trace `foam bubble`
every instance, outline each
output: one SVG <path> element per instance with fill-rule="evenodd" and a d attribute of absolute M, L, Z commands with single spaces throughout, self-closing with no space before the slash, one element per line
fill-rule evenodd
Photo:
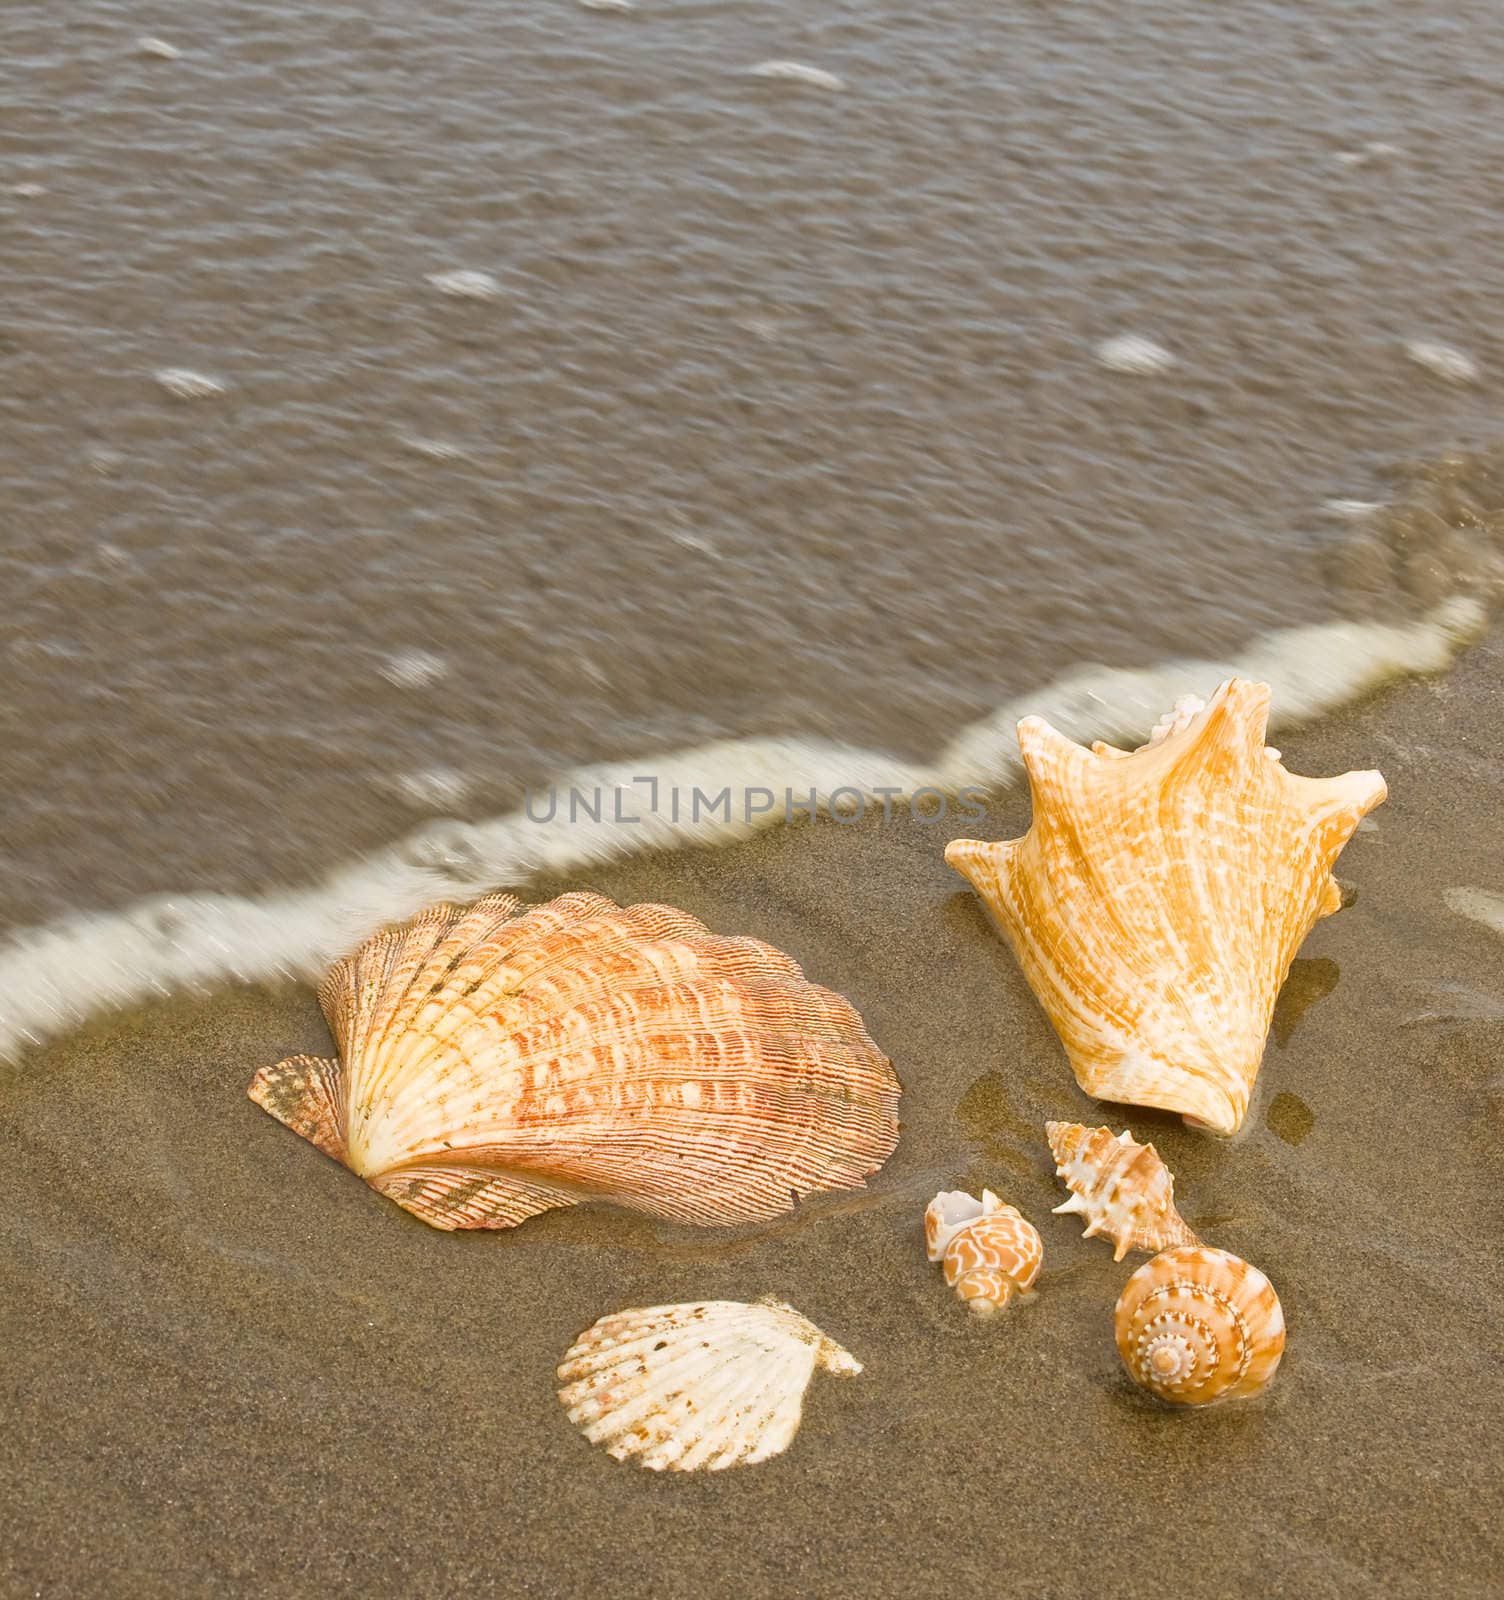
<path fill-rule="evenodd" d="M 1381 161 L 1398 156 L 1402 153 L 1398 147 L 1386 142 L 1370 141 L 1356 150 L 1340 151 L 1335 158 L 1339 165 L 1355 168 L 1365 166 L 1376 161 Z"/>
<path fill-rule="evenodd" d="M 443 657 L 431 651 L 416 648 L 391 655 L 384 663 L 381 669 L 382 676 L 395 685 L 403 688 L 416 689 L 427 687 L 448 675 L 449 665 Z"/>
<path fill-rule="evenodd" d="M 154 373 L 157 382 L 170 393 L 181 398 L 205 398 L 221 394 L 225 391 L 225 383 L 211 376 L 186 368 L 163 368 Z"/>
<path fill-rule="evenodd" d="M 1176 364 L 1176 359 L 1168 349 L 1147 337 L 1133 334 L 1126 334 L 1103 341 L 1096 346 L 1096 356 L 1102 364 L 1116 371 L 1141 375 L 1151 375 L 1167 371 Z"/>
<path fill-rule="evenodd" d="M 1475 383 L 1481 375 L 1478 365 L 1470 356 L 1454 347 L 1439 341 L 1408 341 L 1403 348 L 1411 360 L 1450 382 L 1461 383 Z"/>
<path fill-rule="evenodd" d="M 475 299 L 493 299 L 499 297 L 502 291 L 499 281 L 489 273 L 468 269 L 456 269 L 427 275 L 426 281 L 441 293 L 452 297 Z"/>
<path fill-rule="evenodd" d="M 1382 510 L 1385 503 L 1355 499 L 1334 498 L 1323 501 L 1323 509 L 1333 516 L 1348 521 L 1362 521 Z"/>
<path fill-rule="evenodd" d="M 465 459 L 464 451 L 458 446 L 442 440 L 409 434 L 400 434 L 397 441 L 408 449 L 434 460 L 458 460 Z"/>
<path fill-rule="evenodd" d="M 471 785 L 469 778 L 457 769 L 440 766 L 401 774 L 391 781 L 396 793 L 417 809 L 447 811 L 458 807 L 468 795 Z"/>
<path fill-rule="evenodd" d="M 841 91 L 844 87 L 843 80 L 832 72 L 790 60 L 775 59 L 764 61 L 748 69 L 751 76 L 784 80 L 833 91 Z"/>
<path fill-rule="evenodd" d="M 1235 658 L 1174 660 L 1138 672 L 1089 666 L 1005 704 L 958 736 L 931 768 L 831 742 L 786 738 L 723 741 L 654 758 L 585 768 L 559 777 L 557 788 L 624 793 L 634 824 L 560 814 L 535 822 L 526 807 L 477 824 L 435 820 L 392 847 L 349 863 L 315 885 L 256 898 L 212 893 L 156 897 L 114 913 L 71 916 L 43 927 L 18 931 L 0 945 L 0 1054 L 12 1053 L 100 1011 L 218 982 L 312 978 L 381 925 L 410 916 L 433 900 L 524 883 L 538 872 L 575 873 L 623 856 L 729 842 L 776 824 L 783 810 L 675 816 L 647 805 L 645 768 L 664 791 L 723 786 L 827 795 L 854 788 L 878 805 L 884 785 L 905 792 L 1000 786 L 1019 776 L 1015 724 L 1025 714 L 1042 714 L 1073 738 L 1102 738 L 1125 749 L 1142 742 L 1163 710 L 1189 689 L 1204 693 L 1229 675 L 1264 679 L 1274 687 L 1275 727 L 1292 727 L 1401 673 L 1438 671 L 1485 623 L 1484 607 L 1470 598 L 1456 597 L 1417 621 L 1401 624 L 1332 622 L 1265 634 Z M 404 779 L 425 802 L 452 799 L 464 775 L 434 768 Z M 1485 904 L 1504 932 L 1504 896 L 1482 896 Z"/>

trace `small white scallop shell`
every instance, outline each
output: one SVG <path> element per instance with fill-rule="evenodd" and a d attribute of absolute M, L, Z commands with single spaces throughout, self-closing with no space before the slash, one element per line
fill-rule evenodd
<path fill-rule="evenodd" d="M 1171 1248 L 1154 1257 L 1130 1277 L 1115 1307 L 1115 1336 L 1120 1355 L 1132 1379 L 1162 1400 L 1179 1405 L 1199 1405 L 1256 1394 L 1268 1383 L 1280 1361 L 1286 1338 L 1282 1308 L 1272 1285 L 1261 1271 L 1229 1252 L 1199 1245 Z"/>
<path fill-rule="evenodd" d="M 975 1314 L 989 1315 L 1003 1308 L 1015 1293 L 1029 1289 L 1042 1265 L 1043 1245 L 1036 1230 L 1015 1207 L 1003 1203 L 991 1190 L 984 1190 L 980 1200 L 963 1191 L 940 1192 L 925 1210 L 925 1230 L 928 1259 L 943 1262 L 946 1281 Z"/>
<path fill-rule="evenodd" d="M 785 1450 L 799 1428 L 805 1391 L 817 1366 L 839 1375 L 856 1375 L 862 1364 L 791 1307 L 770 1297 L 755 1304 L 715 1301 L 631 1309 L 601 1318 L 577 1340 L 558 1369 L 559 1397 L 584 1435 L 620 1461 L 632 1457 L 651 1470 L 716 1470 L 761 1462 Z"/>

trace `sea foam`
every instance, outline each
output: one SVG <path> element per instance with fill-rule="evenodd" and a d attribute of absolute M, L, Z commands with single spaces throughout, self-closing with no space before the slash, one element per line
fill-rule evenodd
<path fill-rule="evenodd" d="M 17 931 L 0 944 L 0 1054 L 13 1054 L 105 1010 L 228 981 L 258 982 L 316 975 L 374 930 L 439 898 L 463 899 L 499 885 L 519 886 L 539 872 L 575 872 L 635 853 L 730 842 L 775 824 L 781 812 L 673 815 L 647 808 L 633 825 L 561 814 L 536 822 L 525 808 L 478 823 L 434 820 L 392 846 L 348 863 L 313 885 L 259 897 L 212 893 L 154 896 L 117 912 L 72 915 L 45 926 Z M 832 795 L 846 789 L 877 797 L 881 790 L 1000 788 L 1020 775 L 1014 727 L 1024 714 L 1041 714 L 1072 737 L 1132 745 L 1144 739 L 1162 712 L 1190 687 L 1203 693 L 1230 675 L 1258 678 L 1274 686 L 1275 730 L 1299 724 L 1400 674 L 1437 671 L 1486 624 L 1485 608 L 1470 598 L 1454 597 L 1418 620 L 1400 624 L 1332 622 L 1265 633 L 1234 658 L 1172 660 L 1138 671 L 1088 666 L 1007 702 L 960 734 L 932 765 L 899 762 L 888 754 L 802 738 L 727 740 L 657 757 L 584 768 L 560 776 L 555 788 L 641 793 L 647 766 L 662 791 L 708 785 Z"/>

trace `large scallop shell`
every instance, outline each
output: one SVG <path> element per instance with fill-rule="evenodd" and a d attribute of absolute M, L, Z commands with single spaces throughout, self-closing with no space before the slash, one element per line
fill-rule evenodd
<path fill-rule="evenodd" d="M 1115 1244 L 1114 1260 L 1121 1260 L 1131 1248 L 1155 1253 L 1175 1245 L 1200 1243 L 1174 1207 L 1174 1180 L 1152 1144 L 1136 1144 L 1126 1129 L 1115 1138 L 1107 1127 L 1089 1129 L 1081 1125 L 1052 1121 L 1046 1124 L 1046 1134 L 1057 1165 L 1057 1174 L 1072 1191 L 1070 1199 L 1054 1209 L 1056 1214 L 1081 1214 L 1088 1220 L 1082 1236 L 1107 1235 Z"/>
<path fill-rule="evenodd" d="M 590 1442 L 603 1444 L 618 1461 L 637 1456 L 640 1465 L 655 1470 L 713 1470 L 761 1462 L 785 1450 L 799 1428 L 804 1393 L 817 1366 L 841 1376 L 860 1373 L 862 1364 L 787 1304 L 768 1298 L 755 1304 L 715 1301 L 632 1309 L 601 1318 L 577 1340 L 558 1369 L 560 1399 Z"/>
<path fill-rule="evenodd" d="M 687 913 L 655 904 L 622 909 L 599 895 L 574 892 L 527 911 L 508 895 L 491 896 L 464 910 L 442 904 L 374 938 L 331 970 L 319 992 L 341 1059 L 293 1058 L 257 1073 L 248 1092 L 260 1105 L 398 1203 L 438 1228 L 507 1227 L 550 1208 L 603 1198 L 673 1221 L 712 1224 L 773 1217 L 813 1191 L 858 1186 L 896 1144 L 898 1081 L 847 1001 L 806 981 L 793 959 L 753 939 L 715 937 Z"/>
<path fill-rule="evenodd" d="M 1115 1307 L 1115 1336 L 1120 1356 L 1135 1382 L 1172 1404 L 1197 1405 L 1253 1395 L 1267 1384 L 1277 1367 L 1285 1345 L 1285 1325 L 1279 1299 L 1264 1273 L 1227 1251 L 1197 1245 L 1175 1247 L 1154 1257 L 1131 1276 Z"/>
<path fill-rule="evenodd" d="M 1082 1089 L 1098 1098 L 1168 1109 L 1222 1133 L 1239 1128 L 1260 1063 L 1274 1002 L 1291 960 L 1314 922 L 1342 905 L 1331 864 L 1363 815 L 1385 798 L 1385 781 L 1373 770 L 1324 780 L 1293 776 L 1264 744 L 1269 687 L 1235 679 L 1222 685 L 1203 708 L 1184 700 L 1147 745 L 1131 753 L 1076 745 L 1037 717 L 1024 719 L 1017 730 L 1033 801 L 1033 823 L 1024 838 L 1008 842 L 954 841 L 945 858 L 970 881 L 994 914 L 1059 1035 Z"/>
<path fill-rule="evenodd" d="M 989 1315 L 1005 1307 L 1015 1293 L 1030 1289 L 1042 1265 L 1043 1245 L 1037 1232 L 1015 1207 L 1003 1203 L 992 1191 L 985 1189 L 980 1200 L 961 1190 L 938 1193 L 925 1212 L 925 1230 L 928 1259 L 942 1262 L 946 1281 L 975 1314 Z"/>

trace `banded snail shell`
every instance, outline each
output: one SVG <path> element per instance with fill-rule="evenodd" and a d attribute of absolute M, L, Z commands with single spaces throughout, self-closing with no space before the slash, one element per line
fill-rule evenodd
<path fill-rule="evenodd" d="M 1174 1247 L 1155 1256 L 1130 1277 L 1115 1307 L 1115 1333 L 1119 1354 L 1134 1381 L 1164 1401 L 1179 1405 L 1199 1405 L 1256 1394 L 1269 1382 L 1281 1359 L 1286 1337 L 1282 1308 L 1272 1285 L 1260 1270 L 1227 1251 L 1199 1245 Z"/>
<path fill-rule="evenodd" d="M 963 1191 L 944 1192 L 936 1196 L 926 1211 L 926 1241 L 930 1261 L 942 1261 L 946 1281 L 975 1314 L 986 1316 L 1002 1309 L 1015 1294 L 1031 1287 L 1042 1265 L 1043 1248 L 1039 1234 L 1014 1206 L 1004 1204 L 991 1190 L 984 1190 L 980 1201 Z"/>

